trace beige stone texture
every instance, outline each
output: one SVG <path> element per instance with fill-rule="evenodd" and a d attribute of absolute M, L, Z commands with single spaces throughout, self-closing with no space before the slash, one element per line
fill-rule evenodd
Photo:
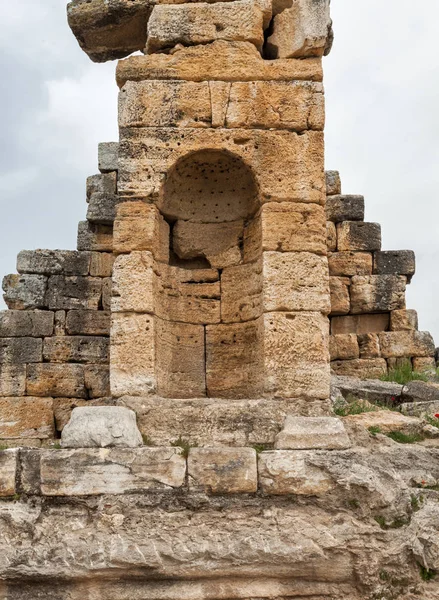
<path fill-rule="evenodd" d="M 372 275 L 373 261 L 372 253 L 356 252 L 336 252 L 328 255 L 329 271 L 331 276 L 351 277 L 357 275 Z"/>
<path fill-rule="evenodd" d="M 351 445 L 349 438 L 342 421 L 334 417 L 294 417 L 290 416 L 286 418 L 284 427 L 277 437 L 275 447 L 276 449 L 297 450 L 314 449 L 337 450 L 349 448 Z"/>
<path fill-rule="evenodd" d="M 379 335 L 375 333 L 370 333 L 366 334 L 362 334 L 358 335 L 358 342 L 360 350 L 360 358 L 377 358 L 381 357 L 381 354 L 379 340 Z"/>
<path fill-rule="evenodd" d="M 330 357 L 332 361 L 337 360 L 343 360 L 356 359 L 360 357 L 360 350 L 356 334 L 342 334 L 340 335 L 331 335 L 329 341 L 329 345 Z"/>
<path fill-rule="evenodd" d="M 335 224 L 331 221 L 327 221 L 327 248 L 328 252 L 335 252 L 337 248 L 337 235 L 336 228 Z"/>
<path fill-rule="evenodd" d="M 431 371 L 435 372 L 437 367 L 436 362 L 434 357 L 415 357 L 412 359 L 413 369 L 414 371 L 418 372 Z"/>
<path fill-rule="evenodd" d="M 111 317 L 109 311 L 83 310 L 72 310 L 67 312 L 65 324 L 65 332 L 69 335 L 81 335 L 104 336 L 110 334 L 110 327 Z"/>
<path fill-rule="evenodd" d="M 183 486 L 186 473 L 186 462 L 181 453 L 181 449 L 173 448 L 92 448 L 60 450 L 56 452 L 50 451 L 41 451 L 41 493 L 46 496 L 81 496 L 107 494 L 123 494 L 150 490 L 175 489 Z"/>
<path fill-rule="evenodd" d="M 350 289 L 351 299 L 351 312 L 354 314 L 371 313 L 405 308 L 406 277 L 387 275 L 373 275 L 371 276 L 356 276 L 352 278 L 352 284 Z"/>
<path fill-rule="evenodd" d="M 379 427 L 380 433 L 401 432 L 408 434 L 419 433 L 421 427 L 421 423 L 419 419 L 414 417 L 409 417 L 397 412 L 388 410 L 376 410 L 378 411 L 368 412 L 356 415 L 351 415 L 345 418 L 345 422 L 353 423 L 360 425 L 368 429 L 371 427 Z"/>
<path fill-rule="evenodd" d="M 340 175 L 338 171 L 331 170 L 325 172 L 326 180 L 326 190 L 327 196 L 340 195 L 341 193 L 341 180 Z"/>
<path fill-rule="evenodd" d="M 110 253 L 98 252 L 91 252 L 90 273 L 91 277 L 112 277 L 112 271 L 115 258 L 114 254 Z"/>
<path fill-rule="evenodd" d="M 322 496 L 335 487 L 335 483 L 325 471 L 307 463 L 308 451 L 299 451 L 278 450 L 267 452 L 262 452 L 258 458 L 258 473 L 261 490 L 266 494 L 276 495 Z"/>
<path fill-rule="evenodd" d="M 113 227 L 108 225 L 98 225 L 90 223 L 87 221 L 81 221 L 78 226 L 78 230 L 77 249 L 81 251 L 106 252 L 113 252 Z"/>
<path fill-rule="evenodd" d="M 212 110 L 211 127 L 225 127 L 226 116 L 231 88 L 232 83 L 229 81 L 209 81 L 209 91 Z"/>
<path fill-rule="evenodd" d="M 363 315 L 333 317 L 331 320 L 331 333 L 334 335 L 338 334 L 351 333 L 361 334 L 368 333 L 377 333 L 388 330 L 389 328 L 390 319 L 389 314 L 367 314 Z"/>
<path fill-rule="evenodd" d="M 125 255 L 121 255 L 117 257 L 113 268 L 111 309 L 113 313 L 117 312 L 154 313 L 154 289 L 157 276 L 155 272 L 155 262 L 151 252 L 136 252 Z"/>
<path fill-rule="evenodd" d="M 26 391 L 29 396 L 48 397 L 60 397 L 83 398 L 87 397 L 84 380 L 84 365 L 76 364 L 56 364 L 44 363 L 40 364 L 27 365 L 27 370 Z"/>
<path fill-rule="evenodd" d="M 418 316 L 416 310 L 411 310 L 403 309 L 401 310 L 395 310 L 391 312 L 390 317 L 390 331 L 416 331 L 418 328 Z"/>
<path fill-rule="evenodd" d="M 62 432 L 65 425 L 69 422 L 73 409 L 77 407 L 90 406 L 114 406 L 117 401 L 109 397 L 99 397 L 101 398 L 83 400 L 85 399 L 63 398 L 53 398 L 53 408 L 56 430 L 58 432 Z"/>
<path fill-rule="evenodd" d="M 263 388 L 263 326 L 262 319 L 241 323 L 213 325 L 206 326 L 206 383 L 208 396 L 222 398 L 256 398 L 261 396 Z"/>
<path fill-rule="evenodd" d="M 387 374 L 387 363 L 385 359 L 381 358 L 377 358 L 373 359 L 360 359 L 335 361 L 331 362 L 331 369 L 336 375 L 354 377 L 361 379 L 380 379 L 383 375 Z"/>
<path fill-rule="evenodd" d="M 0 450 L 0 497 L 7 497 L 13 496 L 16 492 L 16 485 L 18 454 L 16 450 L 11 449 L 9 450 Z"/>
<path fill-rule="evenodd" d="M 201 490 L 208 493 L 219 494 L 252 493 L 256 492 L 258 487 L 257 460 L 256 451 L 251 448 L 222 448 L 193 448 L 189 451 L 188 466 L 188 472 L 189 488 L 193 490 Z"/>
<path fill-rule="evenodd" d="M 109 341 L 108 337 L 96 336 L 58 336 L 44 339 L 43 355 L 44 361 L 52 363 L 94 363 L 98 364 L 102 363 L 107 364 L 109 361 Z"/>
<path fill-rule="evenodd" d="M 329 277 L 330 294 L 331 302 L 331 315 L 342 315 L 350 313 L 350 295 L 349 290 L 350 282 L 350 278 L 334 277 Z"/>
<path fill-rule="evenodd" d="M 208 3 L 191 3 L 180 5 L 163 5 L 155 6 L 148 24 L 148 34 L 146 48 L 148 54 L 174 47 L 179 44 L 187 46 L 210 43 L 216 40 L 241 41 L 253 43 L 260 51 L 264 42 L 264 26 L 266 19 L 271 20 L 271 10 L 266 2 L 259 2 L 251 0 L 238 0 L 233 2 L 206 4 Z"/>
<path fill-rule="evenodd" d="M 102 309 L 105 311 L 111 311 L 112 288 L 113 286 L 112 282 L 112 278 L 102 278 Z"/>
<path fill-rule="evenodd" d="M 257 81 L 322 81 L 322 64 L 320 58 L 310 58 L 306 60 L 290 59 L 267 60 L 262 58 L 260 53 L 252 43 L 218 40 L 210 44 L 176 48 L 172 54 L 155 54 L 144 56 L 132 56 L 118 63 L 117 70 L 117 83 L 121 89 L 127 81 L 158 80 L 183 80 L 199 82 L 208 81 L 232 82 Z"/>
<path fill-rule="evenodd" d="M 329 314 L 330 310 L 330 302 L 329 281 L 327 259 L 310 253 L 297 253 L 263 252 L 263 260 L 264 312 L 308 310 L 309 311 L 318 311 Z"/>
<path fill-rule="evenodd" d="M 190 221 L 178 220 L 172 229 L 172 245 L 174 251 L 180 259 L 193 259 L 203 257 L 207 259 L 212 267 L 223 268 L 243 262 L 240 247 L 243 235 L 244 225 L 244 220 L 221 223 L 195 223 Z"/>
<path fill-rule="evenodd" d="M 118 206 L 116 218 L 114 225 L 114 253 L 125 253 L 133 251 L 147 251 L 151 252 L 156 260 L 162 262 L 168 262 L 169 256 L 169 239 L 170 233 L 169 226 L 160 214 L 156 206 L 140 201 L 122 202 Z"/>
<path fill-rule="evenodd" d="M 10 365 L 0 364 L 0 397 L 20 396 L 24 396 L 26 391 L 26 364 Z"/>
<path fill-rule="evenodd" d="M 119 397 L 125 395 L 147 395 L 155 392 L 156 388 L 155 357 L 155 326 L 154 317 L 146 314 L 122 313 L 115 313 L 112 315 L 111 336 L 110 367 L 110 376 L 111 392 L 114 397 Z"/>
<path fill-rule="evenodd" d="M 206 392 L 205 353 L 205 333 L 203 325 L 194 325 L 186 323 L 174 323 L 156 318 L 156 364 L 155 368 L 159 395 L 172 398 L 191 398 L 204 396 Z"/>
<path fill-rule="evenodd" d="M 385 332 L 379 334 L 381 353 L 384 358 L 403 357 L 415 356 L 420 357 L 425 357 L 434 356 L 435 348 L 434 342 L 430 334 L 426 332 L 412 331 L 397 331 L 395 332 Z"/>
<path fill-rule="evenodd" d="M 53 403 L 52 398 L 37 398 L 29 396 L 28 397 L 0 398 L 0 439 L 13 439 L 17 438 L 28 439 L 44 439 L 54 437 L 54 426 Z"/>
<path fill-rule="evenodd" d="M 316 312 L 300 312 L 298 313 L 269 313 L 264 315 L 265 329 L 264 345 L 265 363 L 265 394 L 272 397 L 325 399 L 329 397 L 330 378 L 329 361 L 329 320 L 321 314 Z"/>
<path fill-rule="evenodd" d="M 360 221 L 345 221 L 337 224 L 337 247 L 339 251 L 376 251 L 381 249 L 381 226 L 377 223 L 368 223 Z"/>
<path fill-rule="evenodd" d="M 330 15 L 330 0 L 297 0 L 293 3 L 288 3 L 285 9 L 274 17 L 272 25 L 272 32 L 267 41 L 266 52 L 269 58 L 303 58 L 313 56 L 322 56 L 330 51 L 331 21 Z"/>
<path fill-rule="evenodd" d="M 262 263 L 258 262 L 226 268 L 221 272 L 221 321 L 225 323 L 230 323 L 254 320 L 261 316 L 263 311 L 262 298 L 263 283 L 262 272 Z"/>

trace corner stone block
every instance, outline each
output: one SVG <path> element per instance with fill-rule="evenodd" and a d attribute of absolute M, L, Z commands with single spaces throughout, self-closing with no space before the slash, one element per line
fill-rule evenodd
<path fill-rule="evenodd" d="M 8 497 L 13 496 L 16 492 L 16 483 L 18 456 L 18 450 L 9 449 L 11 450 L 4 450 L 0 451 L 0 497 Z"/>
<path fill-rule="evenodd" d="M 323 470 L 307 463 L 307 459 L 312 453 L 304 451 L 297 452 L 293 451 L 277 450 L 268 452 L 263 452 L 259 455 L 258 468 L 259 482 L 262 492 L 268 495 L 284 495 L 321 496 L 333 489 L 335 484 L 330 475 Z"/>
<path fill-rule="evenodd" d="M 189 486 L 191 490 L 200 490 L 214 494 L 255 493 L 258 487 L 256 450 L 249 448 L 222 448 L 193 448 L 189 451 L 188 466 Z"/>
<path fill-rule="evenodd" d="M 408 250 L 402 250 L 400 251 L 382 251 L 374 253 L 374 273 L 379 274 L 383 274 L 404 275 L 408 277 L 409 281 L 415 273 L 416 265 L 415 252 Z"/>
<path fill-rule="evenodd" d="M 405 308 L 405 300 L 406 278 L 401 276 L 387 275 L 374 275 L 370 276 L 355 276 L 352 278 L 351 293 L 351 312 L 354 314 L 386 312 Z"/>
<path fill-rule="evenodd" d="M 117 172 L 109 172 L 111 173 L 93 175 L 87 178 L 86 187 L 86 196 L 88 202 L 92 195 L 96 193 L 104 194 L 115 195 L 117 191 Z"/>
<path fill-rule="evenodd" d="M 86 365 L 84 369 L 84 377 L 85 385 L 89 398 L 101 399 L 106 398 L 111 396 L 110 385 L 110 370 L 108 364 Z"/>
<path fill-rule="evenodd" d="M 359 275 L 372 275 L 373 265 L 373 260 L 372 253 L 343 251 L 345 252 L 335 252 L 328 255 L 329 272 L 331 276 L 348 277 Z"/>
<path fill-rule="evenodd" d="M 45 439 L 54 437 L 54 425 L 53 402 L 52 398 L 18 397 L 12 398 L 0 398 L 0 439 Z"/>
<path fill-rule="evenodd" d="M 53 450 L 41 451 L 41 493 L 46 496 L 86 496 L 106 494 L 111 495 L 180 488 L 184 485 L 186 473 L 186 462 L 179 448 L 147 448 L 143 447 L 130 449 L 122 448 Z"/>
<path fill-rule="evenodd" d="M 91 257 L 89 252 L 85 252 L 61 250 L 36 250 L 32 251 L 23 251 L 19 253 L 17 260 L 17 270 L 20 274 L 65 275 L 87 276 L 89 273 L 90 261 Z"/>
<path fill-rule="evenodd" d="M 106 143 L 100 143 L 98 147 L 98 155 L 99 169 L 101 173 L 105 173 L 118 170 L 118 162 L 119 142 L 108 142 Z"/>
<path fill-rule="evenodd" d="M 48 397 L 87 398 L 87 393 L 84 383 L 84 366 L 77 364 L 55 364 L 43 363 L 41 364 L 32 364 L 27 366 L 27 374 L 26 389 L 29 396 Z"/>
<path fill-rule="evenodd" d="M 116 213 L 116 208 L 119 201 L 119 197 L 115 195 L 97 193 L 93 193 L 89 201 L 87 213 L 87 220 L 91 223 L 99 225 L 112 225 L 115 219 Z"/>
<path fill-rule="evenodd" d="M 77 247 L 79 251 L 110 252 L 113 250 L 113 230 L 112 226 L 95 224 L 88 221 L 81 221 L 78 226 L 78 230 Z"/>
<path fill-rule="evenodd" d="M 90 273 L 91 277 L 100 277 L 104 278 L 112 276 L 112 271 L 115 257 L 112 253 L 96 252 L 92 252 L 91 254 Z"/>
<path fill-rule="evenodd" d="M 418 315 L 416 311 L 411 309 L 405 309 L 401 310 L 395 310 L 390 313 L 390 331 L 414 331 L 418 330 Z"/>
<path fill-rule="evenodd" d="M 276 449 L 289 449 L 293 450 L 318 449 L 334 450 L 350 448 L 351 444 L 343 423 L 340 419 L 329 417 L 299 417 L 287 416 L 283 430 L 278 434 L 275 445 Z"/>
<path fill-rule="evenodd" d="M 155 264 L 152 254 L 149 252 L 133 252 L 126 255 L 120 255 L 116 260 L 113 269 L 113 276 L 112 297 L 111 304 L 112 312 L 154 313 L 154 288 L 156 279 Z"/>
<path fill-rule="evenodd" d="M 327 196 L 340 195 L 341 193 L 341 180 L 340 175 L 338 171 L 331 170 L 325 172 L 326 182 L 326 192 Z"/>
<path fill-rule="evenodd" d="M 47 277 L 43 275 L 18 275 L 12 274 L 4 277 L 3 282 L 4 300 L 9 309 L 16 310 L 20 310 L 46 308 L 46 299 Z"/>
<path fill-rule="evenodd" d="M 326 206 L 326 214 L 328 220 L 337 224 L 346 221 L 364 221 L 365 209 L 365 204 L 364 197 L 357 195 L 342 195 L 338 194 L 336 195 L 327 197 Z"/>
<path fill-rule="evenodd" d="M 381 353 L 384 358 L 413 357 L 433 357 L 435 352 L 435 345 L 433 339 L 429 333 L 416 331 L 398 331 L 394 332 L 385 332 L 379 334 Z"/>
<path fill-rule="evenodd" d="M 14 310 L 0 311 L 0 338 L 25 337 L 45 337 L 53 335 L 54 327 L 54 314 L 48 311 Z"/>
<path fill-rule="evenodd" d="M 345 221 L 337 225 L 337 246 L 339 251 L 375 251 L 381 249 L 381 226 L 377 223 L 369 223 L 357 221 Z"/>

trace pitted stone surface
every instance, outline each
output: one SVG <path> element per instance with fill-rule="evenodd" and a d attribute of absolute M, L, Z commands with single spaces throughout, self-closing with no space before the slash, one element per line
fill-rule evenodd
<path fill-rule="evenodd" d="M 351 444 L 342 421 L 339 419 L 331 417 L 316 417 L 312 418 L 294 417 L 289 416 L 286 419 L 284 427 L 277 437 L 276 444 L 276 449 L 326 449 L 328 450 L 349 448 Z"/>

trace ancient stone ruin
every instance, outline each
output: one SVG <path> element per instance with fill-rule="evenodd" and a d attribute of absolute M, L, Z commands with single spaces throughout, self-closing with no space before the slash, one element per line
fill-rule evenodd
<path fill-rule="evenodd" d="M 99 145 L 99 174 L 87 178 L 87 220 L 79 224 L 77 251 L 38 250 L 19 253 L 16 273 L 3 279 L 7 310 L 0 313 L 0 442 L 6 449 L 0 451 L 0 598 L 6 600 L 288 600 L 434 600 L 439 595 L 439 452 L 435 427 L 415 417 L 383 410 L 340 419 L 334 414 L 334 403 L 358 392 L 362 401 L 405 404 L 414 415 L 419 396 L 391 383 L 353 383 L 344 376 L 376 380 L 398 365 L 407 364 L 417 372 L 436 368 L 434 342 L 428 333 L 418 331 L 416 311 L 406 309 L 405 290 L 416 270 L 413 251 L 382 251 L 380 225 L 364 222 L 364 197 L 342 194 L 339 173 L 324 170 L 324 99 L 322 57 L 331 50 L 333 35 L 328 0 L 241 0 L 181 3 L 170 0 L 73 0 L 68 6 L 68 22 L 82 49 L 96 62 L 118 59 L 120 139 Z M 423 445 L 402 446 L 383 434 L 396 431 L 429 437 Z M 439 389 L 432 386 L 423 412 L 439 411 Z"/>

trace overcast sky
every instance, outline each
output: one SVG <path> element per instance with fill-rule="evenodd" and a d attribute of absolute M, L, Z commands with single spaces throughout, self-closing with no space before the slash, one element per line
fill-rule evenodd
<path fill-rule="evenodd" d="M 412 0 L 331 0 L 336 40 L 331 55 L 325 59 L 325 84 L 327 97 L 326 168 L 340 170 L 344 192 L 364 194 L 366 198 L 366 220 L 382 223 L 384 249 L 414 249 L 417 255 L 417 274 L 408 290 L 408 307 L 418 309 L 421 329 L 430 330 L 439 346 L 439 58 L 437 48 L 439 33 L 439 3 L 435 0 L 424 0 L 415 10 Z M 3 92 L 0 98 L 3 131 L 0 137 L 0 199 L 1 204 L 0 237 L 0 275 L 14 272 L 16 255 L 22 249 L 47 248 L 75 248 L 77 223 L 85 217 L 85 178 L 97 171 L 97 142 L 117 140 L 116 87 L 114 80 L 115 63 L 94 65 L 79 48 L 66 23 L 65 0 L 20 0 L 3 6 L 0 36 L 0 62 Z"/>

